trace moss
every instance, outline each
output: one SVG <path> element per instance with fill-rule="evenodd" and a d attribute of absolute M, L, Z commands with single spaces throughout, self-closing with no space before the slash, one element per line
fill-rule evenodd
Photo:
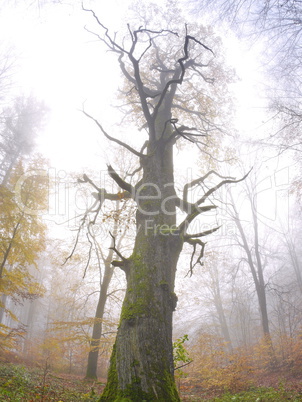
<path fill-rule="evenodd" d="M 154 300 L 152 287 L 152 283 L 150 283 L 150 277 L 153 273 L 148 270 L 146 265 L 139 254 L 134 252 L 129 259 L 131 272 L 131 283 L 127 291 L 128 295 L 125 297 L 125 301 L 122 308 L 121 316 L 121 320 L 127 320 L 130 326 L 133 320 L 143 317 L 150 313 L 157 317 L 160 313 L 156 307 Z M 157 268 L 153 266 L 152 270 L 155 271 Z"/>
<path fill-rule="evenodd" d="M 176 294 L 177 293 L 171 292 L 170 293 L 170 304 L 171 302 L 172 311 L 175 311 L 176 309 L 177 304 L 178 300 L 178 298 Z"/>
<path fill-rule="evenodd" d="M 104 392 L 100 400 L 100 401 L 115 402 L 152 402 L 156 401 L 167 402 L 179 402 L 180 400 L 178 394 L 177 389 L 171 374 L 167 374 L 162 381 L 162 395 L 158 397 L 154 396 L 154 392 L 149 393 L 145 392 L 141 389 L 141 384 L 139 379 L 133 379 L 133 382 L 127 386 L 125 390 L 115 390 L 117 391 L 115 395 L 112 394 L 104 399 Z"/>
<path fill-rule="evenodd" d="M 169 291 L 169 285 L 167 281 L 161 280 L 163 281 L 160 281 L 159 285 L 161 289 L 163 289 L 165 291 Z"/>
<path fill-rule="evenodd" d="M 152 239 L 142 237 L 136 246 L 134 252 L 128 260 L 130 269 L 128 280 L 128 288 L 121 314 L 120 328 L 124 331 L 130 329 L 123 326 L 126 325 L 136 325 L 140 318 L 154 316 L 157 320 L 164 319 L 163 313 L 155 301 L 154 292 L 158 292 L 158 285 L 166 292 L 165 297 L 174 305 L 177 299 L 175 294 L 170 291 L 168 281 L 164 280 L 154 283 L 151 278 L 157 278 L 156 270 L 161 268 L 154 265 L 146 264 L 144 258 L 145 253 L 150 256 L 150 243 Z M 156 362 L 156 366 L 150 367 L 150 376 L 155 377 L 149 386 L 147 392 L 143 391 L 140 376 L 145 375 L 139 370 L 140 362 L 134 359 L 129 370 L 134 371 L 137 375 L 125 389 L 119 389 L 118 379 L 116 367 L 116 352 L 114 347 L 111 359 L 108 377 L 108 382 L 99 401 L 108 402 L 144 402 L 161 401 L 180 402 L 173 375 L 168 370 L 163 373 L 164 367 L 169 367 L 165 353 L 163 353 L 162 362 Z M 145 356 L 151 356 L 155 352 L 150 345 L 144 349 Z"/>
<path fill-rule="evenodd" d="M 103 401 L 114 401 L 117 393 L 118 385 L 118 380 L 116 368 L 116 345 L 114 344 L 110 360 L 110 365 L 108 373 L 108 377 L 106 386 L 99 400 L 100 402 Z"/>
<path fill-rule="evenodd" d="M 167 372 L 166 372 L 164 376 L 165 388 L 165 389 L 167 393 L 167 401 L 179 402 L 180 400 L 175 382 L 174 377 L 171 373 Z"/>

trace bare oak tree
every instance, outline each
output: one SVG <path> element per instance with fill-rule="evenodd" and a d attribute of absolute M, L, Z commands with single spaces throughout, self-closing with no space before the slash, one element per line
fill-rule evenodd
<path fill-rule="evenodd" d="M 177 262 L 185 242 L 192 246 L 193 254 L 190 266 L 191 274 L 195 266 L 202 263 L 205 244 L 201 238 L 216 231 L 219 227 L 190 233 L 190 224 L 201 215 L 216 208 L 210 200 L 211 195 L 224 185 L 242 180 L 221 176 L 213 170 L 186 184 L 181 194 L 177 194 L 174 177 L 173 150 L 176 143 L 180 141 L 196 144 L 202 149 L 211 131 L 218 131 L 213 119 L 215 114 L 212 107 L 207 109 L 206 87 L 218 87 L 214 82 L 216 70 L 210 67 L 215 64 L 215 52 L 202 41 L 191 35 L 186 28 L 182 36 L 172 30 L 152 29 L 141 26 L 134 30 L 128 25 L 128 37 L 119 41 L 116 35 L 112 35 L 92 10 L 87 10 L 93 15 L 100 33 L 94 33 L 108 49 L 117 55 L 121 71 L 130 85 L 129 102 L 148 139 L 137 149 L 108 133 L 100 122 L 84 110 L 84 114 L 96 124 L 107 139 L 123 147 L 138 158 L 141 175 L 134 186 L 124 179 L 109 164 L 107 173 L 122 190 L 114 195 L 93 184 L 85 174 L 82 181 L 92 184 L 97 191 L 99 204 L 95 206 L 95 215 L 99 214 L 103 201 L 131 198 L 136 202 L 136 235 L 131 256 L 125 257 L 115 245 L 113 249 L 118 257 L 112 264 L 123 270 L 126 276 L 127 286 L 116 339 L 111 358 L 107 385 L 101 397 L 102 401 L 114 401 L 126 398 L 135 401 L 149 400 L 180 401 L 175 384 L 172 343 L 172 316 L 177 304 L 177 298 L 174 289 Z M 183 104 L 183 97 L 190 97 L 190 93 L 182 93 L 189 82 L 193 91 L 200 80 L 205 84 L 201 96 L 203 103 L 191 97 L 190 103 Z M 216 179 L 216 184 L 208 185 L 207 189 L 200 194 L 203 185 L 212 178 Z M 199 194 L 191 201 L 192 191 L 198 189 Z M 169 45 L 170 52 L 162 52 L 164 44 Z M 190 117 L 197 123 L 193 127 L 189 125 Z M 204 109 L 197 109 L 195 104 L 204 105 Z M 177 220 L 177 210 L 181 212 Z M 178 117 L 185 120 L 180 123 Z"/>

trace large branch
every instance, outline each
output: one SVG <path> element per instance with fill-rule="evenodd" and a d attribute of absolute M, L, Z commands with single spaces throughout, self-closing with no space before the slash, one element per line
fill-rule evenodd
<path fill-rule="evenodd" d="M 182 199 L 178 197 L 175 197 L 175 206 L 179 208 L 182 211 L 188 213 L 186 214 L 190 214 L 198 208 L 198 209 L 200 212 L 200 213 L 209 211 L 209 210 L 217 207 L 212 205 L 208 206 L 205 206 L 201 207 Z"/>
<path fill-rule="evenodd" d="M 198 216 L 202 213 L 207 212 L 213 209 L 215 209 L 218 207 L 214 205 L 205 206 L 201 207 L 197 205 L 191 204 L 195 207 L 193 209 L 187 216 L 179 226 L 178 228 L 179 232 L 184 234 L 192 221 Z"/>
<path fill-rule="evenodd" d="M 146 155 L 143 154 L 133 148 L 127 144 L 111 136 L 106 132 L 102 126 L 98 121 L 98 120 L 93 117 L 83 110 L 82 112 L 89 118 L 95 122 L 97 126 L 98 126 L 105 136 L 105 137 L 111 141 L 116 143 L 121 146 L 125 148 L 132 153 L 137 156 L 141 158 L 145 157 Z"/>
<path fill-rule="evenodd" d="M 208 190 L 196 203 L 190 205 L 193 205 L 193 209 L 179 226 L 179 232 L 185 234 L 187 229 L 192 221 L 198 216 L 202 213 L 218 207 L 214 205 L 205 206 L 201 207 L 200 205 L 205 202 L 208 197 L 217 190 L 224 185 L 232 183 L 238 183 L 244 180 L 249 174 L 252 169 L 240 179 L 237 180 L 233 179 L 227 179 L 223 180 L 215 186 Z M 192 181 L 192 182 L 185 185 L 184 192 L 184 201 L 187 202 L 187 192 L 188 188 L 196 185 L 204 181 L 210 174 L 214 173 L 220 177 L 222 177 L 214 171 L 211 171 L 202 177 Z"/>
<path fill-rule="evenodd" d="M 156 118 L 159 109 L 169 89 L 172 85 L 177 85 L 177 84 L 181 85 L 183 81 L 187 67 L 191 65 L 190 62 L 186 67 L 185 63 L 189 58 L 189 51 L 188 49 L 190 41 L 192 41 L 200 45 L 205 49 L 209 51 L 214 54 L 212 50 L 201 42 L 192 36 L 188 35 L 186 35 L 183 49 L 184 51 L 184 55 L 182 58 L 178 59 L 178 63 L 180 67 L 180 70 L 179 72 L 176 70 L 173 78 L 167 82 L 162 92 L 158 102 L 154 109 L 153 116 L 155 116 Z"/>
<path fill-rule="evenodd" d="M 113 166 L 109 165 L 106 167 L 108 168 L 108 172 L 110 176 L 122 189 L 131 194 L 132 194 L 134 198 L 134 187 L 129 183 L 122 179 L 112 167 Z"/>
<path fill-rule="evenodd" d="M 157 31 L 143 28 L 139 28 L 139 29 L 132 32 L 129 30 L 131 34 L 132 40 L 132 45 L 130 50 L 127 54 L 132 65 L 134 70 L 134 77 L 136 84 L 137 89 L 141 103 L 142 109 L 149 128 L 150 128 L 150 135 L 153 140 L 155 137 L 155 133 L 151 130 L 154 124 L 155 118 L 157 113 L 153 113 L 152 117 L 149 108 L 148 98 L 153 98 L 157 96 L 157 94 L 145 87 L 141 77 L 140 70 L 140 64 L 141 59 L 146 52 L 151 46 L 152 42 L 152 38 L 149 39 L 149 43 L 147 47 L 142 51 L 141 55 L 137 60 L 134 56 L 134 52 L 138 41 L 138 35 L 145 33 L 149 35 L 152 34 L 159 35 L 163 33 L 168 33 L 173 34 L 178 36 L 177 33 L 167 30 L 162 29 Z"/>
<path fill-rule="evenodd" d="M 183 197 L 184 201 L 187 201 L 188 194 L 188 190 L 191 188 L 196 186 L 202 183 L 212 174 L 224 179 L 236 180 L 234 178 L 230 177 L 225 177 L 221 175 L 215 171 L 213 170 L 208 171 L 205 175 L 198 178 L 186 184 L 185 185 L 183 191 Z"/>
<path fill-rule="evenodd" d="M 226 184 L 237 183 L 238 183 L 246 179 L 246 178 L 249 174 L 251 172 L 252 168 L 251 168 L 249 172 L 240 179 L 236 180 L 234 179 L 226 179 L 222 181 L 212 188 L 207 191 L 197 202 L 198 206 L 199 205 L 205 202 L 206 199 L 213 193 L 221 187 Z"/>
<path fill-rule="evenodd" d="M 181 137 L 192 143 L 197 143 L 201 144 L 206 145 L 197 139 L 199 137 L 206 137 L 206 135 L 204 134 L 200 134 L 198 129 L 194 127 L 189 127 L 182 125 L 180 127 L 176 127 L 177 119 L 170 119 L 171 124 L 174 128 L 174 130 L 171 135 L 166 141 L 166 143 L 167 143 L 173 139 L 174 137 L 176 141 L 178 137 Z"/>
<path fill-rule="evenodd" d="M 151 116 L 148 105 L 147 100 L 148 95 L 144 92 L 144 86 L 140 76 L 139 64 L 139 60 L 134 57 L 134 52 L 137 44 L 138 38 L 138 33 L 148 32 L 153 33 L 159 33 L 164 31 L 154 31 L 143 29 L 139 29 L 135 31 L 131 32 L 129 25 L 128 26 L 132 41 L 130 51 L 127 51 L 124 47 L 119 45 L 109 34 L 108 28 L 101 23 L 94 11 L 90 9 L 86 9 L 82 6 L 83 10 L 91 13 L 97 22 L 102 28 L 105 32 L 105 36 L 106 40 L 98 35 L 95 34 L 101 41 L 105 43 L 108 48 L 112 51 L 119 53 L 119 61 L 121 69 L 123 73 L 128 80 L 136 85 L 140 99 L 143 112 L 146 120 L 149 126 L 151 123 Z M 133 67 L 134 71 L 134 77 L 132 77 L 127 70 L 122 60 L 123 54 L 127 55 Z M 148 50 L 149 46 L 148 46 L 143 53 L 143 54 Z"/>
<path fill-rule="evenodd" d="M 186 234 L 184 237 L 185 242 L 186 240 L 196 238 L 203 237 L 213 233 L 220 229 L 221 226 L 219 226 L 202 232 L 201 232 L 193 234 Z"/>

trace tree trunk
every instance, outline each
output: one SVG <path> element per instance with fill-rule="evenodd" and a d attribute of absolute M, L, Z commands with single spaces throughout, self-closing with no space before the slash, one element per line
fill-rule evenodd
<path fill-rule="evenodd" d="M 301 293 L 302 293 L 302 278 L 299 258 L 298 258 L 295 245 L 293 241 L 290 237 L 284 236 L 285 237 L 286 245 L 294 271 L 296 276 L 298 287 Z"/>
<path fill-rule="evenodd" d="M 254 261 L 251 250 L 248 244 L 248 241 L 240 220 L 238 212 L 235 206 L 234 200 L 232 199 L 233 202 L 234 218 L 236 225 L 239 230 L 242 241 L 242 246 L 246 254 L 247 258 L 247 262 L 251 272 L 255 286 L 256 290 L 259 307 L 260 310 L 262 327 L 264 336 L 270 339 L 269 322 L 267 307 L 266 293 L 264 277 L 263 272 L 263 266 L 259 250 L 258 235 L 258 229 L 257 218 L 255 210 L 252 210 L 254 223 L 254 242 L 253 246 L 255 255 L 255 259 L 256 263 Z"/>
<path fill-rule="evenodd" d="M 89 378 L 93 379 L 97 378 L 97 366 L 99 353 L 100 341 L 102 335 L 103 323 L 103 318 L 106 304 L 108 296 L 108 289 L 113 275 L 114 269 L 111 265 L 113 259 L 114 253 L 113 249 L 115 245 L 115 237 L 113 237 L 112 240 L 107 257 L 105 258 L 103 257 L 103 253 L 101 253 L 104 266 L 104 275 L 102 280 L 100 260 L 99 259 L 100 281 L 100 290 L 98 302 L 96 311 L 95 316 L 95 321 L 93 326 L 92 337 L 90 344 L 90 350 L 88 356 L 88 360 L 87 365 L 86 374 L 85 378 Z M 118 231 L 118 219 L 115 219 L 113 229 L 114 236 Z M 118 241 L 118 247 L 120 247 L 126 233 L 125 229 Z M 116 204 L 116 212 L 120 217 L 120 203 L 119 200 Z M 98 247 L 97 243 L 95 247 Z"/>
<path fill-rule="evenodd" d="M 217 312 L 220 325 L 221 329 L 221 332 L 226 343 L 226 346 L 229 352 L 232 352 L 233 348 L 228 326 L 226 318 L 220 293 L 220 289 L 218 287 L 217 292 L 214 301 L 215 307 Z"/>
<path fill-rule="evenodd" d="M 185 185 L 183 191 L 183 198 L 177 197 L 174 187 L 173 162 L 173 147 L 180 138 L 201 145 L 200 137 L 208 136 L 212 125 L 209 120 L 213 117 L 211 103 L 209 107 L 209 118 L 204 119 L 208 106 L 204 110 L 199 110 L 199 106 L 207 104 L 210 97 L 202 94 L 198 106 L 191 108 L 191 103 L 195 96 L 189 95 L 187 105 L 182 100 L 182 91 L 175 97 L 177 88 L 190 78 L 201 76 L 206 84 L 214 81 L 212 77 L 216 72 L 216 66 L 208 77 L 208 68 L 214 52 L 193 36 L 186 34 L 179 47 L 172 57 L 174 46 L 170 41 L 162 54 L 161 46 L 167 37 L 178 42 L 178 33 L 168 30 L 153 31 L 143 27 L 130 32 L 131 43 L 128 51 L 124 47 L 124 43 L 118 44 L 107 28 L 100 22 L 93 10 L 84 9 L 90 12 L 104 31 L 103 41 L 110 50 L 118 54 L 121 71 L 130 85 L 129 97 L 134 113 L 140 112 L 149 138 L 138 151 L 122 141 L 109 135 L 98 121 L 84 111 L 84 114 L 95 122 L 107 139 L 120 145 L 139 158 L 140 166 L 130 176 L 142 169 L 142 179 L 135 185 L 128 183 L 119 176 L 109 164 L 108 173 L 124 192 L 117 194 L 108 193 L 105 189 L 100 189 L 84 174 L 82 182 L 89 182 L 98 192 L 98 196 L 101 206 L 105 199 L 116 200 L 125 197 L 134 199 L 137 205 L 136 223 L 137 227 L 136 237 L 132 254 L 129 258 L 124 258 L 118 250 L 114 247 L 120 261 L 114 261 L 114 266 L 119 266 L 126 274 L 127 286 L 117 335 L 111 358 L 107 385 L 101 397 L 100 401 L 179 401 L 174 375 L 172 336 L 172 315 L 177 303 L 174 287 L 177 262 L 184 242 L 191 244 L 193 251 L 189 267 L 192 274 L 195 264 L 201 264 L 205 245 L 200 238 L 216 231 L 219 227 L 199 233 L 188 234 L 187 230 L 192 221 L 199 215 L 217 207 L 213 205 L 203 205 L 210 195 L 224 184 L 239 182 L 229 178 L 225 178 L 213 187 L 206 190 L 202 197 L 192 203 L 188 202 L 188 194 L 192 189 L 201 184 L 212 174 L 218 175 L 213 170 Z M 176 227 L 176 206 L 186 213 L 185 219 Z M 194 61 L 201 56 L 199 46 L 209 57 L 209 62 L 204 64 Z M 185 125 L 178 123 L 178 115 L 184 119 Z M 207 72 L 201 74 L 199 70 L 206 66 Z M 187 127 L 189 120 L 195 127 Z M 195 251 L 197 255 L 194 263 Z"/>
<path fill-rule="evenodd" d="M 261 319 L 264 336 L 269 337 L 270 339 L 269 321 L 267 308 L 267 304 L 265 286 L 263 275 L 263 272 L 258 270 L 258 282 L 256 285 L 256 289 L 259 305 L 261 315 Z"/>
<path fill-rule="evenodd" d="M 111 258 L 110 261 L 106 261 L 105 267 L 105 271 L 103 281 L 101 285 L 100 290 L 99 298 L 95 315 L 95 321 L 93 326 L 92 337 L 90 344 L 90 350 L 88 356 L 88 360 L 87 365 L 86 374 L 85 378 L 97 378 L 97 366 L 99 351 L 100 341 L 102 334 L 102 322 L 104 314 L 105 306 L 107 299 L 107 293 L 111 278 L 113 273 L 113 268 L 110 267 L 111 262 Z M 114 253 L 110 253 L 111 256 Z"/>
<path fill-rule="evenodd" d="M 182 241 L 179 235 L 172 232 L 176 227 L 174 191 L 173 183 L 172 154 L 172 145 L 163 149 L 157 148 L 151 151 L 152 156 L 145 162 L 150 165 L 145 168 L 143 180 L 139 184 L 138 192 L 137 233 L 133 253 L 129 258 L 124 260 L 123 265 L 127 280 L 127 287 L 116 340 L 111 359 L 107 385 L 100 400 L 105 401 L 113 401 L 128 398 L 132 401 L 150 401 L 154 400 L 171 401 L 180 401 L 174 380 L 174 372 L 172 338 L 172 314 L 176 307 L 177 298 L 174 292 L 174 286 L 177 260 L 182 247 Z"/>
<path fill-rule="evenodd" d="M 3 321 L 5 309 L 6 304 L 7 296 L 6 294 L 2 294 L 1 299 L 2 307 L 0 307 L 0 323 L 4 324 L 3 323 Z"/>

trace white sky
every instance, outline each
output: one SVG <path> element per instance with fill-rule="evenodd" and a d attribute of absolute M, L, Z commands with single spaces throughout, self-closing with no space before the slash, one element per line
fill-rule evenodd
<path fill-rule="evenodd" d="M 62 175 L 62 170 L 79 173 L 90 169 L 96 171 L 104 170 L 108 160 L 107 149 L 104 145 L 104 138 L 97 127 L 80 112 L 83 104 L 88 112 L 100 120 L 106 129 L 113 135 L 118 132 L 118 128 L 114 127 L 116 111 L 111 106 L 115 101 L 116 91 L 120 83 L 120 77 L 118 63 L 115 56 L 105 52 L 105 47 L 93 36 L 85 31 L 84 27 L 94 21 L 90 14 L 82 11 L 80 2 L 76 1 L 72 5 L 50 4 L 40 8 L 23 6 L 18 3 L 12 6 L 2 7 L 0 15 L 0 35 L 8 43 L 15 45 L 19 68 L 17 73 L 18 85 L 16 95 L 32 93 L 39 98 L 43 99 L 52 110 L 47 125 L 37 141 L 38 147 L 50 160 L 50 167 Z M 235 67 L 241 80 L 236 85 L 239 112 L 237 124 L 240 131 L 251 134 L 255 128 L 260 126 L 263 119 L 262 109 L 263 103 L 258 96 L 260 83 L 263 78 L 259 69 L 257 54 L 246 49 L 234 39 L 230 33 L 225 32 L 223 38 L 226 44 L 229 63 Z M 111 0 L 110 2 L 98 1 L 89 1 L 99 17 L 113 31 L 118 31 L 121 25 L 126 26 L 129 0 Z M 188 152 L 192 161 L 192 151 Z"/>
<path fill-rule="evenodd" d="M 18 5 L 3 7 L 0 16 L 0 35 L 15 46 L 19 64 L 18 78 L 20 93 L 33 92 L 37 97 L 45 100 L 52 110 L 49 121 L 44 133 L 38 140 L 39 148 L 50 158 L 52 166 L 75 170 L 80 168 L 95 167 L 101 153 L 102 136 L 88 120 L 79 112 L 84 102 L 86 110 L 102 120 L 102 124 L 109 130 L 114 122 L 113 111 L 109 105 L 114 102 L 114 97 L 120 78 L 117 62 L 106 53 L 103 46 L 84 30 L 84 26 L 92 21 L 90 14 L 83 12 L 79 3 L 74 1 L 73 6 L 61 4 L 48 5 L 44 7 L 29 7 Z M 238 92 L 241 116 L 238 122 L 240 129 L 247 126 L 247 119 L 254 125 L 259 124 L 251 116 L 257 93 L 253 82 L 258 78 L 255 72 L 255 59 L 246 52 L 243 58 L 237 46 L 229 46 L 230 62 L 233 62 L 243 80 L 238 86 Z M 92 6 L 102 21 L 117 31 L 121 23 L 122 18 L 127 16 L 127 8 L 131 1 L 114 0 L 109 2 L 89 2 L 99 4 Z"/>
<path fill-rule="evenodd" d="M 51 160 L 51 165 L 73 169 L 81 167 L 93 166 L 93 160 L 95 155 L 102 151 L 96 147 L 96 139 L 101 140 L 101 134 L 94 129 L 92 122 L 87 120 L 80 111 L 84 102 L 86 110 L 102 117 L 102 122 L 109 124 L 108 109 L 118 85 L 118 66 L 112 63 L 105 52 L 103 46 L 84 30 L 84 25 L 91 20 L 91 16 L 81 10 L 79 6 L 70 7 L 59 4 L 51 7 L 46 7 L 39 10 L 35 8 L 6 7 L 0 16 L 0 35 L 14 45 L 18 60 L 18 71 L 16 75 L 19 86 L 15 89 L 16 95 L 32 93 L 39 99 L 44 99 L 46 103 L 52 110 L 46 129 L 38 140 L 39 147 Z M 124 2 L 117 0 L 107 3 L 105 17 L 119 14 L 117 10 L 122 11 Z"/>

